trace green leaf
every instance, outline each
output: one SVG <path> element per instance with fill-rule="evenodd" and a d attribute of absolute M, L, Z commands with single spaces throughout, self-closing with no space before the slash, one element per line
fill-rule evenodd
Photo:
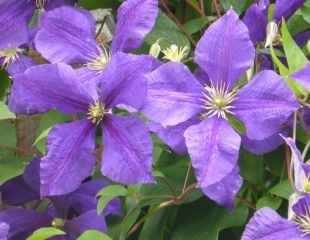
<path fill-rule="evenodd" d="M 289 73 L 290 73 L 288 68 L 282 63 L 276 54 L 274 49 L 271 45 L 270 47 L 270 52 L 273 62 L 278 68 L 281 75 L 285 77 L 289 75 Z"/>
<path fill-rule="evenodd" d="M 298 11 L 291 17 L 290 17 L 287 23 L 287 26 L 292 36 L 294 36 L 299 33 L 309 30 L 309 23 L 305 21 L 305 20 L 301 12 L 302 11 Z"/>
<path fill-rule="evenodd" d="M 310 2 L 306 2 L 308 3 L 305 3 L 303 7 L 301 7 L 301 13 L 303 17 L 303 18 L 306 22 L 310 23 Z"/>
<path fill-rule="evenodd" d="M 85 232 L 76 239 L 79 240 L 113 240 L 108 236 L 107 235 L 95 230 L 89 230 Z"/>
<path fill-rule="evenodd" d="M 271 188 L 269 192 L 277 196 L 288 200 L 291 194 L 294 192 L 288 180 L 283 180 L 283 181 L 277 184 L 273 187 Z"/>
<path fill-rule="evenodd" d="M 176 218 L 177 212 L 177 207 L 169 207 L 171 208 L 162 209 L 155 214 L 155 215 L 148 218 L 145 222 L 141 231 L 139 235 L 139 240 L 156 240 L 167 239 L 169 230 L 173 227 Z"/>
<path fill-rule="evenodd" d="M 53 127 L 50 127 L 46 129 L 41 132 L 39 136 L 38 136 L 33 144 L 35 146 L 44 139 L 47 138 L 48 134 L 52 128 Z"/>
<path fill-rule="evenodd" d="M 46 228 L 41 228 L 37 230 L 30 236 L 25 240 L 46 240 L 52 237 L 61 235 L 65 235 L 66 233 L 61 230 L 58 229 L 53 227 L 44 227 Z"/>
<path fill-rule="evenodd" d="M 244 206 L 237 206 L 234 210 L 230 212 L 227 210 L 218 206 L 205 198 L 198 199 L 199 200 L 189 204 L 184 205 L 179 208 L 176 222 L 174 224 L 174 228 L 170 231 L 171 233 L 169 240 L 199 240 L 203 239 L 212 240 L 218 240 L 221 230 L 233 227 L 237 227 L 241 226 L 246 223 L 248 215 L 248 208 Z"/>
<path fill-rule="evenodd" d="M 259 199 L 256 205 L 257 209 L 259 209 L 265 207 L 269 207 L 275 210 L 276 210 L 281 206 L 282 200 L 281 198 L 274 196 L 268 195 Z"/>
<path fill-rule="evenodd" d="M 12 111 L 11 113 L 7 106 L 4 102 L 0 101 L 0 120 L 9 119 L 15 119 L 16 117 L 14 113 L 13 115 Z"/>
<path fill-rule="evenodd" d="M 203 17 L 194 19 L 187 21 L 184 25 L 184 27 L 189 34 L 193 34 L 196 33 L 204 28 L 210 21 L 215 20 L 215 18 L 210 16 L 211 17 Z"/>
<path fill-rule="evenodd" d="M 306 56 L 293 39 L 287 28 L 287 26 L 285 20 L 282 21 L 281 29 L 283 41 L 283 46 L 284 50 L 287 60 L 290 72 L 291 73 L 295 72 L 303 68 L 308 62 L 308 60 Z"/>
<path fill-rule="evenodd" d="M 246 132 L 246 128 L 243 123 L 232 115 L 228 115 L 228 120 L 231 124 L 235 130 L 241 134 L 245 134 Z"/>
<path fill-rule="evenodd" d="M 249 153 L 243 150 L 241 150 L 239 160 L 240 172 L 242 177 L 246 180 L 255 185 L 263 184 L 264 176 L 264 164 L 263 157 L 261 156 L 257 156 Z"/>
<path fill-rule="evenodd" d="M 252 2 L 252 0 L 220 0 L 220 2 L 224 9 L 226 11 L 233 7 L 235 11 L 236 10 L 239 15 L 243 13 L 250 5 Z"/>
<path fill-rule="evenodd" d="M 96 194 L 100 197 L 99 200 L 98 199 L 97 210 L 98 214 L 101 214 L 104 209 L 108 203 L 109 202 L 116 197 L 121 196 L 125 196 L 128 194 L 128 190 L 124 187 L 120 185 L 112 185 L 105 187 Z"/>
<path fill-rule="evenodd" d="M 190 50 L 190 46 L 191 46 L 189 41 L 179 29 L 177 25 L 165 14 L 161 11 L 158 16 L 157 21 L 151 33 L 146 36 L 145 41 L 148 45 L 152 45 L 154 43 L 158 40 L 160 39 L 159 44 L 162 50 L 168 47 L 173 44 L 178 45 L 176 46 L 182 47 L 187 46 Z"/>

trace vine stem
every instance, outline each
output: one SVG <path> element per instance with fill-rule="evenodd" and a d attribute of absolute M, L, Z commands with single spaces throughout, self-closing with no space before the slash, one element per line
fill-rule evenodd
<path fill-rule="evenodd" d="M 310 147 L 310 141 L 309 139 L 302 153 L 302 159 L 305 159 L 308 151 Z"/>
<path fill-rule="evenodd" d="M 184 193 L 187 186 L 189 178 L 191 171 L 191 166 L 192 168 L 191 163 L 190 161 L 189 161 L 187 170 L 186 175 L 184 182 L 182 193 L 183 191 Z"/>
<path fill-rule="evenodd" d="M 196 45 L 197 45 L 195 41 L 191 36 L 186 30 L 175 15 L 173 14 L 167 5 L 165 1 L 166 0 L 160 0 L 160 2 L 162 6 L 165 10 L 168 16 L 176 23 L 178 27 L 186 36 L 191 43 L 192 45 L 196 47 Z"/>
<path fill-rule="evenodd" d="M 293 122 L 293 138 L 294 142 L 296 142 L 296 138 L 297 126 L 297 111 L 295 111 L 294 114 L 293 119 L 294 117 Z"/>
<path fill-rule="evenodd" d="M 186 0 L 186 3 L 194 10 L 202 16 L 204 16 L 204 14 L 199 7 L 190 0 Z"/>
<path fill-rule="evenodd" d="M 204 0 L 200 0 L 199 3 L 200 1 L 200 7 L 202 14 L 202 16 L 206 16 L 205 11 Z"/>

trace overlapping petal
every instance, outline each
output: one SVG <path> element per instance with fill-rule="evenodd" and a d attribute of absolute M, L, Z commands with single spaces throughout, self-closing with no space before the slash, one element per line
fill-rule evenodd
<path fill-rule="evenodd" d="M 102 74 L 97 78 L 100 83 L 100 92 L 101 99 L 104 103 L 107 108 L 113 107 L 119 104 L 123 104 L 128 105 L 137 109 L 141 107 L 146 97 L 147 85 L 142 75 L 152 71 L 157 65 L 157 62 L 152 57 L 144 55 L 140 55 L 126 54 L 120 52 L 114 55 L 110 63 Z"/>
<path fill-rule="evenodd" d="M 242 185 L 243 181 L 239 173 L 239 168 L 237 165 L 231 172 L 220 181 L 212 185 L 202 188 L 203 193 L 216 202 L 221 205 L 227 207 L 225 208 L 232 209 L 234 206 L 234 200 Z"/>
<path fill-rule="evenodd" d="M 254 44 L 265 41 L 266 35 L 266 29 L 268 22 L 268 13 L 267 13 L 269 5 L 269 1 L 263 1 L 261 0 L 257 3 L 255 3 L 249 7 L 249 8 L 246 12 L 244 17 L 243 20 L 249 31 L 250 37 Z"/>
<path fill-rule="evenodd" d="M 118 51 L 128 52 L 135 49 L 139 48 L 142 43 L 144 38 L 152 29 L 156 21 L 157 16 L 158 12 L 158 0 L 127 0 L 119 7 L 117 17 L 117 24 L 112 44 L 112 52 L 114 53 Z"/>
<path fill-rule="evenodd" d="M 276 149 L 281 145 L 282 145 L 284 141 L 283 140 L 279 134 L 280 133 L 277 133 L 267 138 L 262 140 L 258 140 L 250 139 L 246 136 L 243 136 L 242 139 L 242 146 L 248 151 L 254 154 L 258 155 L 262 155 L 270 152 Z M 283 130 L 280 132 L 284 135 L 287 135 L 287 131 Z"/>
<path fill-rule="evenodd" d="M 4 222 L 9 225 L 8 239 L 13 240 L 18 240 L 25 239 L 34 231 L 42 227 L 46 227 L 50 225 L 52 220 L 51 217 L 44 213 L 38 213 L 35 211 L 30 209 L 14 208 L 4 210 L 0 212 L 0 222 Z"/>
<path fill-rule="evenodd" d="M 0 36 L 1 34 L 0 43 L 0 50 L 5 50 L 9 48 L 16 48 L 28 42 L 30 37 L 28 25 L 31 19 L 35 9 L 35 5 L 32 1 L 24 0 L 2 0 L 0 3 Z"/>
<path fill-rule="evenodd" d="M 304 4 L 305 0 L 276 0 L 273 17 L 275 19 L 278 21 L 281 21 L 282 17 L 284 18 L 288 18 L 289 17 L 300 7 Z"/>
<path fill-rule="evenodd" d="M 177 125 L 173 126 L 164 127 L 160 124 L 152 122 L 149 125 L 149 130 L 157 134 L 160 139 L 164 142 L 174 151 L 179 155 L 183 155 L 187 153 L 187 148 L 185 144 L 185 140 L 184 135 L 185 130 L 192 125 L 196 124 L 200 121 L 199 120 L 198 118 L 193 118 Z"/>
<path fill-rule="evenodd" d="M 99 55 L 99 49 L 96 43 L 95 36 L 95 29 L 96 25 L 94 19 L 90 13 L 84 10 L 66 6 L 65 6 L 46 12 L 41 15 L 39 23 L 40 27 L 34 40 L 36 49 L 41 53 L 43 57 L 53 63 L 64 62 L 62 63 L 77 64 L 86 63 L 97 58 Z"/>
<path fill-rule="evenodd" d="M 11 62 L 8 66 L 8 70 L 7 68 L 8 73 L 12 76 L 16 74 L 25 72 L 27 69 L 31 67 L 36 65 L 36 62 L 35 64 L 34 60 L 23 54 L 21 54 L 16 61 Z"/>
<path fill-rule="evenodd" d="M 69 236 L 73 238 L 73 239 L 77 239 L 79 235 L 83 233 L 88 230 L 96 230 L 102 232 L 106 232 L 106 228 L 107 229 L 104 216 L 100 215 L 98 215 L 96 210 L 92 210 L 85 213 L 67 222 L 64 227 Z"/>
<path fill-rule="evenodd" d="M 60 7 L 64 5 L 69 5 L 73 6 L 77 1 L 78 0 L 48 0 L 45 5 L 44 8 L 46 10 L 52 10 L 52 9 Z"/>
<path fill-rule="evenodd" d="M 8 224 L 4 222 L 1 222 L 0 225 L 0 239 L 3 240 L 7 240 L 9 229 L 10 228 Z"/>
<path fill-rule="evenodd" d="M 103 122 L 103 142 L 104 148 L 103 153 L 101 170 L 103 175 L 111 179 L 111 180 L 125 184 L 146 183 L 150 183 L 154 181 L 151 173 L 152 169 L 152 142 L 147 128 L 142 121 L 135 117 L 131 116 L 127 116 L 125 117 L 108 115 Z"/>
<path fill-rule="evenodd" d="M 148 89 L 146 101 L 141 111 L 149 118 L 154 121 L 160 123 L 165 127 L 179 124 L 193 117 L 202 111 L 201 104 L 202 106 L 203 89 L 202 85 L 196 80 L 186 66 L 182 64 L 170 62 L 161 66 L 148 75 L 147 74 Z"/>
<path fill-rule="evenodd" d="M 226 14 L 210 26 L 198 43 L 195 52 L 195 61 L 208 75 L 212 83 L 216 86 L 225 86 L 230 89 L 234 86 L 234 84 L 249 67 L 254 63 L 255 51 L 253 44 L 250 39 L 248 30 L 246 26 L 239 18 L 237 14 L 233 10 L 229 10 Z"/>
<path fill-rule="evenodd" d="M 295 240 L 308 239 L 302 237 L 302 233 L 300 233 L 296 224 L 279 216 L 277 212 L 269 208 L 263 208 L 258 211 L 254 215 L 247 225 L 242 237 L 241 240 L 273 240 L 278 239 Z"/>
<path fill-rule="evenodd" d="M 96 160 L 95 153 L 95 126 L 88 120 L 81 120 L 75 122 L 57 125 L 51 130 L 48 137 L 47 154 L 41 161 L 41 170 L 40 174 L 41 188 L 41 195 L 44 196 L 63 195 L 72 192 L 77 189 L 85 178 L 91 175 Z"/>
<path fill-rule="evenodd" d="M 216 117 L 211 118 L 207 118 L 200 123 L 192 126 L 187 129 L 184 134 L 187 148 L 192 161 L 192 164 L 195 170 L 198 184 L 207 194 L 210 193 L 209 197 L 221 204 L 228 206 L 231 206 L 231 201 L 241 185 L 241 180 L 238 174 L 237 163 L 239 152 L 241 138 L 232 128 L 227 121 Z M 233 188 L 229 189 L 232 185 L 225 185 L 229 182 L 234 182 Z"/>
<path fill-rule="evenodd" d="M 91 96 L 91 95 L 80 81 L 75 71 L 70 66 L 63 64 L 46 64 L 33 67 L 30 68 L 23 73 L 14 75 L 13 84 L 9 101 L 9 107 L 12 112 L 23 114 L 32 114 L 45 112 L 52 109 L 57 109 L 66 113 L 86 113 L 88 106 L 97 96 Z"/>
<path fill-rule="evenodd" d="M 237 118 L 241 120 L 245 124 L 247 131 L 247 137 L 254 140 L 262 140 L 271 136 L 281 131 L 283 126 L 287 121 L 293 112 L 298 109 L 299 105 L 294 96 L 282 78 L 272 71 L 267 70 L 259 73 L 244 87 L 238 92 L 237 98 L 234 103 L 234 112 Z"/>
<path fill-rule="evenodd" d="M 308 64 L 301 70 L 295 73 L 290 76 L 291 78 L 299 83 L 309 91 L 310 91 L 310 64 Z"/>

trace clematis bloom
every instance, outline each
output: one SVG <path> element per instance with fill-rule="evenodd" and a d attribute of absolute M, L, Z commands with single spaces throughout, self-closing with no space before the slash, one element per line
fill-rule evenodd
<path fill-rule="evenodd" d="M 245 86 L 240 89 L 234 87 L 237 81 L 241 76 L 253 63 L 255 51 L 246 27 L 233 10 L 229 10 L 225 15 L 208 28 L 198 44 L 195 53 L 195 61 L 204 72 L 208 75 L 208 79 L 200 79 L 198 82 L 185 65 L 173 62 L 162 65 L 146 76 L 148 84 L 148 91 L 145 105 L 143 106 L 142 111 L 148 118 L 167 128 L 198 119 L 198 123 L 188 124 L 184 133 L 185 141 L 197 177 L 198 185 L 207 196 L 218 203 L 227 207 L 232 207 L 234 198 L 242 184 L 237 162 L 241 138 L 227 120 L 231 115 L 243 122 L 247 130 L 246 134 L 248 138 L 255 140 L 263 140 L 279 132 L 289 117 L 299 106 L 294 96 L 281 77 L 272 71 L 264 71 L 259 73 Z"/>

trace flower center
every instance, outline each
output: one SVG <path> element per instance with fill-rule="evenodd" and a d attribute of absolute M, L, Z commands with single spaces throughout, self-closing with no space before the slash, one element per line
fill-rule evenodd
<path fill-rule="evenodd" d="M 205 86 L 203 94 L 204 95 L 203 102 L 203 108 L 207 111 L 202 114 L 202 117 L 209 117 L 216 116 L 221 117 L 225 119 L 227 119 L 227 114 L 234 114 L 231 110 L 233 109 L 232 102 L 235 100 L 236 92 L 234 91 L 229 92 L 225 86 L 216 86 L 216 87 L 211 84 L 211 86 Z"/>
<path fill-rule="evenodd" d="M 15 61 L 19 58 L 19 54 L 23 52 L 23 49 L 17 48 L 9 48 L 4 51 L 0 51 L 0 57 L 3 57 L 4 59 L 2 65 L 3 68 L 5 68 L 11 63 Z"/>
<path fill-rule="evenodd" d="M 177 45 L 172 44 L 172 45 L 164 50 L 162 50 L 163 55 L 164 53 L 163 59 L 170 61 L 176 62 L 180 62 L 184 59 L 185 59 L 189 52 L 189 50 L 187 46 L 182 47 L 178 47 Z"/>
<path fill-rule="evenodd" d="M 102 50 L 100 47 L 99 53 L 100 51 L 99 56 L 98 56 L 91 58 L 91 61 L 86 64 L 86 67 L 90 68 L 90 69 L 98 72 L 99 73 L 103 71 L 106 67 L 110 61 L 111 60 L 111 56 L 110 51 L 103 47 Z"/>
<path fill-rule="evenodd" d="M 310 193 L 310 183 L 309 179 L 305 179 L 307 180 L 304 180 L 303 185 L 304 192 L 309 193 Z"/>
<path fill-rule="evenodd" d="M 104 116 L 107 112 L 106 113 L 105 107 L 101 102 L 97 101 L 96 102 L 90 105 L 88 109 L 87 118 L 91 120 L 93 124 L 99 124 L 102 120 Z"/>

